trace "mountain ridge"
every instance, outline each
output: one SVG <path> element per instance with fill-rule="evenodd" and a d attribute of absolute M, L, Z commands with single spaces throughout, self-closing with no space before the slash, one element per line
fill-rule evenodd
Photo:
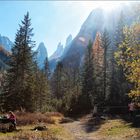
<path fill-rule="evenodd" d="M 1 36 L 1 33 L 0 36 L 0 46 L 3 46 L 7 51 L 11 51 L 13 44 L 13 43 L 12 40 L 11 42 L 9 38 L 5 36 Z"/>
<path fill-rule="evenodd" d="M 10 59 L 11 53 L 7 51 L 4 47 L 0 46 L 0 70 L 4 70 L 9 68 L 8 64 Z"/>

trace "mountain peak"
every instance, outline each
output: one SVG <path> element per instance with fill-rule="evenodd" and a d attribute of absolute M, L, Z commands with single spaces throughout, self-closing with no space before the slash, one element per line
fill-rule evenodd
<path fill-rule="evenodd" d="M 13 47 L 13 44 L 8 37 L 4 36 L 3 37 L 0 33 L 0 45 L 4 47 L 4 49 L 8 50 L 6 51 L 11 51 L 12 45 Z"/>
<path fill-rule="evenodd" d="M 55 71 L 54 70 L 58 62 L 61 58 L 63 54 L 64 50 L 63 46 L 60 41 L 57 46 L 57 48 L 55 52 L 50 56 L 49 60 L 49 64 L 51 71 Z"/>
<path fill-rule="evenodd" d="M 70 33 L 66 39 L 65 49 L 64 47 L 64 49 L 62 59 L 64 57 L 69 50 L 72 42 L 72 35 Z"/>
<path fill-rule="evenodd" d="M 96 34 L 98 31 L 101 32 L 103 28 L 104 20 L 104 14 L 102 9 L 101 8 L 97 8 L 92 11 L 91 12 L 85 21 L 82 25 L 79 32 L 75 38 L 72 41 L 69 47 L 69 49 L 66 53 L 62 59 L 63 64 L 67 66 L 68 67 L 78 68 L 83 62 L 83 58 L 85 53 L 85 51 L 90 39 L 93 42 L 95 38 Z"/>
<path fill-rule="evenodd" d="M 0 47 L 0 70 L 4 70 L 8 68 L 9 67 L 8 64 L 10 59 L 11 53 L 6 50 L 1 46 Z"/>
<path fill-rule="evenodd" d="M 50 56 L 49 60 L 60 58 L 62 56 L 63 52 L 64 48 L 63 50 L 63 46 L 60 41 L 57 46 L 57 48 L 55 52 Z"/>
<path fill-rule="evenodd" d="M 60 51 L 60 49 L 63 50 L 63 46 L 60 41 L 57 46 L 57 50 Z"/>
<path fill-rule="evenodd" d="M 72 41 L 72 35 L 70 33 L 68 37 L 67 36 L 65 47 L 68 47 L 69 45 Z"/>
<path fill-rule="evenodd" d="M 47 52 L 46 48 L 43 42 L 41 42 L 38 47 L 38 49 L 43 51 L 44 49 L 46 53 Z"/>
<path fill-rule="evenodd" d="M 45 58 L 49 56 L 48 55 L 47 50 L 43 42 L 41 42 L 38 47 L 36 51 L 37 51 L 37 62 L 39 67 L 42 68 L 43 68 L 45 59 L 47 59 Z"/>
<path fill-rule="evenodd" d="M 83 24 L 80 31 L 80 32 L 84 33 L 82 32 L 87 32 L 87 30 L 91 31 L 90 30 L 92 31 L 94 28 L 98 28 L 101 27 L 102 23 L 103 25 L 104 16 L 103 9 L 99 8 L 92 10 L 91 12 Z"/>

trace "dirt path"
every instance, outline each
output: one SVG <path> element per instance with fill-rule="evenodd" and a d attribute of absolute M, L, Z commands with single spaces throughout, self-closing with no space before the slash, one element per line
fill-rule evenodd
<path fill-rule="evenodd" d="M 75 140 L 97 140 L 97 138 L 95 137 L 93 137 L 93 134 L 94 133 L 90 133 L 91 130 L 89 129 L 92 129 L 92 132 L 95 131 L 93 130 L 97 128 L 91 127 L 88 125 L 88 122 L 91 118 L 91 116 L 89 115 L 85 117 L 81 119 L 70 123 L 66 123 L 62 124 L 63 127 L 69 131 L 70 131 L 70 133 L 74 135 Z"/>
<path fill-rule="evenodd" d="M 76 121 L 72 123 L 63 124 L 64 127 L 74 135 L 75 140 L 96 140 L 92 138 L 91 138 L 89 134 L 87 134 L 83 128 L 83 127 L 80 121 Z"/>
<path fill-rule="evenodd" d="M 128 123 L 121 119 L 110 119 L 98 122 L 97 122 L 98 120 L 94 121 L 96 120 L 92 118 L 91 115 L 88 115 L 76 121 L 62 124 L 61 125 L 74 136 L 74 140 L 116 140 L 120 139 L 127 140 L 139 140 L 140 138 L 140 129 L 138 128 L 134 128 Z"/>

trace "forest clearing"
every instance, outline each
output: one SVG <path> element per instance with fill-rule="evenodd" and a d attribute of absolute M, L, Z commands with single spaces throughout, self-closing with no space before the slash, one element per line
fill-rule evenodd
<path fill-rule="evenodd" d="M 43 121 L 45 122 L 36 123 L 36 117 L 40 116 L 40 114 L 34 114 L 34 117 L 32 116 L 33 114 L 27 114 L 28 117 L 33 117 L 27 119 L 22 113 L 23 117 L 21 119 L 18 115 L 19 121 L 19 123 L 16 130 L 12 132 L 6 132 L 0 133 L 0 140 L 119 140 L 117 139 L 124 140 L 139 140 L 140 138 L 140 128 L 138 127 L 133 127 L 131 122 L 128 122 L 123 119 L 119 116 L 116 117 L 96 120 L 92 116 L 91 114 L 85 116 L 80 118 L 81 119 L 74 119 L 64 118 L 62 114 L 56 113 L 57 114 L 49 113 L 46 116 L 42 114 L 43 118 L 42 116 L 39 121 Z M 38 127 L 40 126 L 41 127 L 46 126 L 46 129 L 42 130 L 33 129 Z M 24 124 L 20 122 L 21 120 L 25 123 Z M 24 120 L 22 119 L 25 118 Z"/>

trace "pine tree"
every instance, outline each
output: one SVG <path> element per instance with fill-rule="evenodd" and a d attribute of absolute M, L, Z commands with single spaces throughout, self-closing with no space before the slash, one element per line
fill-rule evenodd
<path fill-rule="evenodd" d="M 128 84 L 125 77 L 123 70 L 123 67 L 122 66 L 117 64 L 116 59 L 114 59 L 114 55 L 115 53 L 119 48 L 119 44 L 121 44 L 122 43 L 124 39 L 124 35 L 123 30 L 125 26 L 125 17 L 123 13 L 124 12 L 121 12 L 120 17 L 118 21 L 115 34 L 114 45 L 115 48 L 112 49 L 112 60 L 111 58 L 112 64 L 112 70 L 111 87 L 111 96 L 114 97 L 114 103 L 112 99 L 112 102 L 113 104 L 117 105 L 121 105 L 125 103 L 125 101 L 124 103 L 126 97 L 125 96 L 126 92 L 127 94 L 128 88 Z M 118 100 L 115 100 L 115 96 L 116 98 Z"/>
<path fill-rule="evenodd" d="M 64 85 L 63 83 L 64 94 L 62 98 L 62 106 L 61 108 L 64 114 L 65 112 L 66 116 L 68 114 L 73 114 L 78 112 L 78 110 L 77 110 L 79 106 L 78 105 L 78 100 L 81 90 L 80 91 L 79 75 L 80 77 L 79 72 L 80 71 L 72 68 L 66 68 L 65 66 L 64 71 L 63 81 Z"/>
<path fill-rule="evenodd" d="M 110 93 L 108 99 L 108 105 L 111 106 L 115 106 L 121 104 L 121 99 L 122 101 L 120 93 L 118 92 L 120 89 L 120 85 L 119 87 L 120 83 L 118 77 L 119 77 L 118 66 L 116 63 L 116 58 L 115 60 L 114 53 L 115 53 L 113 49 L 111 49 L 111 63 L 110 70 L 111 68 L 111 73 L 110 84 L 111 82 L 110 87 Z"/>
<path fill-rule="evenodd" d="M 41 71 L 39 68 L 37 68 L 36 73 L 36 92 L 35 90 L 37 97 L 36 95 L 37 100 L 36 98 L 37 104 L 37 110 L 42 111 L 52 111 L 53 109 L 51 103 L 52 98 L 50 90 L 50 77 L 51 75 L 49 65 L 48 57 L 47 56 L 44 62 L 44 67 Z"/>
<path fill-rule="evenodd" d="M 52 90 L 53 94 L 58 98 L 56 99 L 61 99 L 64 93 L 63 90 L 63 83 L 62 85 L 63 81 L 64 71 L 63 70 L 63 66 L 62 62 L 58 62 L 58 63 L 55 70 L 52 78 L 51 81 L 52 85 L 51 83 L 52 87 Z"/>
<path fill-rule="evenodd" d="M 102 105 L 104 101 L 103 90 L 103 71 L 104 55 L 104 48 L 100 45 L 102 45 L 101 42 L 101 34 L 98 32 L 96 35 L 96 36 L 93 46 L 93 55 L 94 71 L 94 89 L 95 87 L 94 91 L 96 95 L 96 103 L 98 103 L 98 106 Z"/>
<path fill-rule="evenodd" d="M 92 43 L 93 42 L 89 41 L 89 44 L 88 44 L 85 56 L 84 64 L 83 68 L 82 81 L 82 90 L 81 101 L 81 105 L 83 109 L 83 111 L 90 111 L 88 110 L 92 109 L 93 106 L 95 102 L 95 96 L 97 95 L 94 95 L 94 77 L 93 70 L 94 72 L 93 65 L 93 56 Z"/>
<path fill-rule="evenodd" d="M 69 68 L 70 72 L 69 73 L 69 77 L 67 81 L 68 83 L 68 94 L 70 94 L 70 98 L 69 96 L 70 101 L 68 113 L 71 115 L 72 114 L 76 114 L 81 113 L 79 108 L 81 108 L 81 105 L 79 103 L 79 98 L 81 94 L 81 80 L 80 69 L 72 69 L 71 67 L 71 71 Z"/>
<path fill-rule="evenodd" d="M 68 111 L 70 102 L 71 99 L 69 98 L 68 100 L 68 95 L 69 97 L 71 96 L 69 92 L 70 81 L 68 72 L 65 69 L 62 62 L 58 62 L 58 63 L 50 80 L 51 85 L 51 89 L 52 95 L 54 98 L 52 102 L 53 102 L 54 109 L 55 107 L 56 109 L 56 110 L 60 112 L 65 114 Z"/>
<path fill-rule="evenodd" d="M 24 20 L 22 21 L 18 31 L 17 32 L 15 40 L 14 46 L 12 49 L 12 54 L 10 63 L 10 67 L 7 73 L 6 83 L 4 89 L 4 95 L 5 103 L 4 108 L 7 110 L 12 109 L 10 110 L 15 110 L 23 108 L 29 111 L 32 111 L 33 107 L 32 100 L 32 96 L 33 96 L 31 84 L 28 82 L 31 82 L 31 78 L 33 77 L 33 70 L 34 64 L 33 60 L 34 54 L 32 51 L 32 49 L 34 46 L 34 41 L 31 40 L 31 39 L 33 35 L 32 30 L 34 29 L 30 27 L 31 25 L 31 20 L 29 17 L 29 13 L 28 13 L 24 16 Z"/>
<path fill-rule="evenodd" d="M 110 40 L 109 35 L 106 29 L 105 29 L 102 36 L 101 41 L 101 45 L 104 50 L 104 54 L 102 55 L 104 56 L 103 61 L 103 96 L 106 101 L 107 93 L 106 95 L 107 87 L 107 79 L 108 81 L 107 73 L 108 59 L 108 50 L 110 46 L 110 42 L 111 44 Z"/>
<path fill-rule="evenodd" d="M 34 97 L 35 106 L 36 110 L 41 112 L 50 111 L 49 109 L 50 107 L 50 102 L 51 98 L 49 86 L 48 79 L 47 79 L 45 74 L 43 70 L 39 70 L 39 67 L 36 72 L 35 87 L 34 94 L 35 92 L 35 99 Z"/>
<path fill-rule="evenodd" d="M 51 75 L 49 64 L 48 57 L 46 57 L 44 64 L 44 71 L 47 79 L 49 80 Z"/>

